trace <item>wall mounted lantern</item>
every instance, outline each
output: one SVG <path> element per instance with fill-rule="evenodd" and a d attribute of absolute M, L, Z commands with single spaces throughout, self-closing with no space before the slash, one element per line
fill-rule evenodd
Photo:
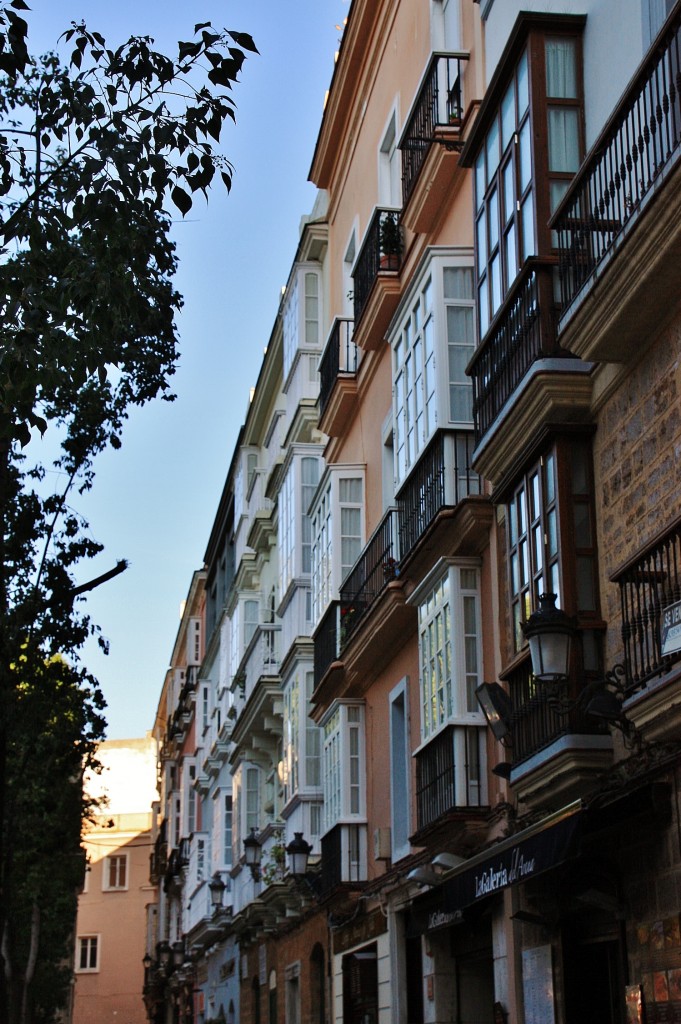
<path fill-rule="evenodd" d="M 253 880 L 260 881 L 260 867 L 262 855 L 262 847 L 255 827 L 252 827 L 249 835 L 243 841 L 245 856 L 245 863 L 249 867 Z"/>

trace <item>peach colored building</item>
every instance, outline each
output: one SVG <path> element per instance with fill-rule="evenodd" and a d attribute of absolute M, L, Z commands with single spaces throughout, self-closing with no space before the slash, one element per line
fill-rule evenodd
<path fill-rule="evenodd" d="M 152 846 L 152 804 L 156 797 L 156 744 L 148 734 L 144 739 L 107 740 L 99 746 L 98 757 L 103 766 L 102 774 L 87 780 L 87 791 L 92 797 L 104 796 L 106 800 L 92 825 L 87 828 L 84 839 L 88 860 L 84 890 L 79 898 L 76 931 L 72 1024 L 110 1024 L 115 1021 L 127 1024 L 143 1024 L 146 1018 L 143 1000 L 145 937 L 148 904 L 155 904 L 155 889 L 149 884 L 149 862 Z"/>

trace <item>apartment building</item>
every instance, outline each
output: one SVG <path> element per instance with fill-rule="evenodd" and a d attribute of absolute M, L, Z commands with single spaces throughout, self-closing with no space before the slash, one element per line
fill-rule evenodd
<path fill-rule="evenodd" d="M 315 627 L 314 719 L 325 729 L 322 875 L 335 864 L 337 883 L 356 883 L 351 925 L 331 927 L 334 1020 L 624 1021 L 627 1012 L 665 1021 L 678 1011 L 678 816 L 674 799 L 679 751 L 675 713 L 680 643 L 671 638 L 679 599 L 679 304 L 675 194 L 679 141 L 679 5 L 644 3 L 363 3 L 352 5 L 310 173 L 328 194 L 330 310 L 336 329 L 321 361 L 320 428 L 329 435 L 323 483 L 312 506 Z M 541 665 L 529 649 L 570 637 L 570 661 L 561 667 Z"/>
<path fill-rule="evenodd" d="M 205 553 L 205 644 L 181 757 L 195 758 L 196 834 L 207 844 L 201 885 L 215 897 L 197 924 L 161 933 L 179 945 L 175 1001 L 158 1020 L 240 1021 L 256 1024 L 467 1024 L 668 1021 L 681 1013 L 681 855 L 678 812 L 681 641 L 680 292 L 681 3 L 662 0 L 352 0 L 311 166 L 319 204 L 305 226 Z M 186 864 L 178 876 L 185 904 L 192 891 Z"/>
<path fill-rule="evenodd" d="M 73 1002 L 67 1019 L 74 1024 L 102 1024 L 118 1017 L 134 1024 L 141 1024 L 146 1018 L 142 994 L 145 918 L 152 913 L 155 900 L 148 869 L 152 840 L 152 802 L 155 786 L 155 744 L 148 733 L 144 738 L 103 741 L 96 754 L 103 770 L 86 778 L 85 787 L 89 798 L 102 801 L 92 821 L 88 823 L 83 839 L 87 862 L 83 891 L 79 894 L 75 939 Z"/>

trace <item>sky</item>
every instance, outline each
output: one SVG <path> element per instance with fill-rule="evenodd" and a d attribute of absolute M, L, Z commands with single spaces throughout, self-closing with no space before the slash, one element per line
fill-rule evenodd
<path fill-rule="evenodd" d="M 174 55 L 177 41 L 191 39 L 195 23 L 210 21 L 214 27 L 251 33 L 260 55 L 249 55 L 234 93 L 237 123 L 226 128 L 221 147 L 235 169 L 231 194 L 216 185 L 207 205 L 199 198 L 183 222 L 180 217 L 173 227 L 180 264 L 175 283 L 185 302 L 178 321 L 181 361 L 172 383 L 177 397 L 174 403 L 158 402 L 133 412 L 123 434 L 123 447 L 99 457 L 93 492 L 73 498 L 70 504 L 87 518 L 91 535 L 106 546 L 103 554 L 83 568 L 81 583 L 109 570 L 123 557 L 131 563 L 125 573 L 89 594 L 87 610 L 111 645 L 105 658 L 94 644 L 85 651 L 85 664 L 98 678 L 107 701 L 108 739 L 140 737 L 153 727 L 156 708 L 178 628 L 181 602 L 187 595 L 193 571 L 202 566 L 204 553 L 240 425 L 246 416 L 250 388 L 254 385 L 296 249 L 301 216 L 311 211 L 316 192 L 307 179 L 341 33 L 337 27 L 348 13 L 347 0 L 29 0 L 29 46 L 32 53 L 55 48 L 58 37 L 74 19 L 103 34 L 110 48 L 134 34 L 152 35 L 157 48 Z"/>

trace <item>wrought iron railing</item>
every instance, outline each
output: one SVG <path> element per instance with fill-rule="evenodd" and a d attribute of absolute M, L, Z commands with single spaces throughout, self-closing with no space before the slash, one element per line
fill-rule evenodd
<path fill-rule="evenodd" d="M 677 521 L 672 528 L 613 578 L 620 588 L 622 619 L 622 633 L 627 690 L 631 693 L 644 686 L 646 682 L 681 659 L 681 652 L 662 656 L 660 637 L 664 609 L 681 600 L 681 521 Z"/>
<path fill-rule="evenodd" d="M 477 442 L 484 437 L 532 364 L 538 359 L 561 354 L 555 339 L 555 308 L 552 284 L 553 266 L 529 260 L 466 370 L 473 379 L 473 412 Z"/>
<path fill-rule="evenodd" d="M 353 272 L 353 296 L 355 329 L 358 325 L 380 272 L 389 271 L 400 271 L 402 259 L 402 231 L 399 219 L 399 211 L 382 209 L 376 209 L 365 235 Z"/>
<path fill-rule="evenodd" d="M 427 827 L 443 815 L 458 808 L 481 807 L 481 793 L 480 780 L 481 766 L 478 754 L 480 748 L 478 727 L 465 727 L 447 726 L 425 747 L 415 755 L 416 763 L 416 789 L 418 830 Z M 455 736 L 458 730 L 465 734 L 459 748 L 465 752 L 464 762 L 456 765 Z"/>
<path fill-rule="evenodd" d="M 338 658 L 339 648 L 340 620 L 340 602 L 334 600 L 329 605 L 314 632 L 314 678 L 315 686 L 320 683 L 329 667 Z"/>
<path fill-rule="evenodd" d="M 341 374 L 349 376 L 356 374 L 359 364 L 357 348 L 352 340 L 354 320 L 345 318 L 335 318 L 330 334 L 319 364 L 320 385 L 319 398 L 320 419 L 324 413 L 337 379 Z"/>
<path fill-rule="evenodd" d="M 527 660 L 513 670 L 507 677 L 512 710 L 513 764 L 518 764 L 549 745 L 562 736 L 573 734 L 587 735 L 605 732 L 603 724 L 593 717 L 587 716 L 577 707 L 561 707 L 560 703 L 546 686 L 537 685 L 531 669 L 529 654 Z"/>
<path fill-rule="evenodd" d="M 627 224 L 638 215 L 642 204 L 663 172 L 678 159 L 681 143 L 681 10 L 679 10 L 653 46 L 594 146 L 572 182 L 552 221 L 559 238 L 561 287 L 563 310 L 569 305 L 603 259 Z"/>
<path fill-rule="evenodd" d="M 433 438 L 397 496 L 397 503 L 399 523 L 399 548 L 402 559 L 410 552 L 441 509 L 454 506 L 466 497 L 482 493 L 481 477 L 471 468 L 471 459 L 474 447 L 474 437 L 472 431 L 440 432 Z M 446 458 L 449 451 L 451 458 Z"/>
<path fill-rule="evenodd" d="M 389 582 L 397 577 L 399 570 L 398 564 L 399 560 L 397 510 L 390 508 L 368 542 L 354 566 L 341 585 L 340 594 L 340 623 L 339 646 L 342 650 L 356 630 L 366 613 Z"/>
<path fill-rule="evenodd" d="M 462 99 L 462 62 L 468 59 L 467 55 L 450 55 L 436 52 L 432 57 L 400 142 L 402 165 L 402 187 L 403 205 L 406 206 L 435 135 L 435 128 L 460 124 L 463 110 Z"/>

